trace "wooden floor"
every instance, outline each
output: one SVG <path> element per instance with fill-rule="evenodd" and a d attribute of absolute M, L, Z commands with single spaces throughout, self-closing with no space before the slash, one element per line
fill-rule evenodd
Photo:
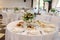
<path fill-rule="evenodd" d="M 5 29 L 3 28 L 7 26 L 3 25 L 2 20 L 2 15 L 0 15 L 0 33 L 6 34 L 5 33 Z M 0 37 L 0 40 L 5 40 L 5 36 L 4 35 L 1 39 Z"/>

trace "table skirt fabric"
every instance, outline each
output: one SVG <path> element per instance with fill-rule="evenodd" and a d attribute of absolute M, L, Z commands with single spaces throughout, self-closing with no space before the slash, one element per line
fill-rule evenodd
<path fill-rule="evenodd" d="M 56 40 L 56 34 L 58 33 L 53 34 L 55 33 L 46 35 L 38 36 L 31 36 L 18 34 L 11 32 L 8 30 L 6 30 L 5 36 L 5 40 Z"/>

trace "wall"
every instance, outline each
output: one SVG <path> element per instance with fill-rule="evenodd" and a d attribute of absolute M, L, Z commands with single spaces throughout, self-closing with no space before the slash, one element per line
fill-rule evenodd
<path fill-rule="evenodd" d="M 60 8 L 60 0 L 59 0 L 56 7 Z"/>
<path fill-rule="evenodd" d="M 38 6 L 38 0 L 33 0 L 33 8 L 39 7 Z"/>
<path fill-rule="evenodd" d="M 25 0 L 0 0 L 0 8 L 6 8 L 4 7 L 8 8 L 12 8 L 16 7 L 23 8 L 31 8 L 31 0 L 26 0 L 26 2 L 23 1 Z"/>
<path fill-rule="evenodd" d="M 55 8 L 57 6 L 58 0 L 52 0 L 52 8 Z"/>

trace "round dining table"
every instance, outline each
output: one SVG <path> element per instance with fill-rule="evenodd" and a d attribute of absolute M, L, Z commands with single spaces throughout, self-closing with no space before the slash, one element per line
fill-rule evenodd
<path fill-rule="evenodd" d="M 6 28 L 5 36 L 5 40 L 55 40 L 55 37 L 57 33 L 56 31 L 51 33 L 45 34 L 39 34 L 41 33 L 37 31 L 39 30 L 31 30 L 34 31 L 32 35 L 32 32 L 30 35 L 26 28 L 21 28 L 16 26 L 16 24 L 22 21 L 23 20 L 18 20 L 20 21 L 15 21 L 8 24 Z M 26 26 L 25 24 L 24 26 Z"/>

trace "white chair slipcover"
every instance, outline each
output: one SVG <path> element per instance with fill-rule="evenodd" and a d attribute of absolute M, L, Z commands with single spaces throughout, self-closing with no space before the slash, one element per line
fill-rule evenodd
<path fill-rule="evenodd" d="M 56 24 L 60 21 L 60 17 L 58 16 L 52 16 L 51 21 L 49 22 Z"/>
<path fill-rule="evenodd" d="M 2 13 L 3 18 L 2 22 L 7 25 L 9 23 L 9 19 L 6 13 Z"/>
<path fill-rule="evenodd" d="M 52 16 L 51 20 L 49 21 L 52 23 L 58 26 L 57 29 L 58 27 L 58 31 L 60 31 L 60 16 Z"/>
<path fill-rule="evenodd" d="M 51 18 L 51 16 L 47 15 L 37 15 L 36 19 L 39 20 L 44 21 L 46 21 L 50 22 Z"/>

